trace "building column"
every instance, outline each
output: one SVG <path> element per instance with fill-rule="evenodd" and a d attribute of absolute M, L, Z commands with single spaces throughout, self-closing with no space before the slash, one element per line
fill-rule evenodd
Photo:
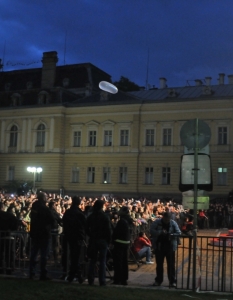
<path fill-rule="evenodd" d="M 24 152 L 25 152 L 26 148 L 26 139 L 25 141 L 26 135 L 26 128 L 27 128 L 26 124 L 27 126 L 26 122 L 28 121 L 24 120 L 23 121 L 22 129 L 21 140 L 21 149 L 18 150 L 20 150 Z"/>

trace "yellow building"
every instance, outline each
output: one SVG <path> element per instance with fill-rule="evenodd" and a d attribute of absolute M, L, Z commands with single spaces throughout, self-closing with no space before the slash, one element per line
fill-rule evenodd
<path fill-rule="evenodd" d="M 232 138 L 233 84 L 229 75 L 229 83 L 224 84 L 224 74 L 220 74 L 219 85 L 211 85 L 209 76 L 204 84 L 197 80 L 195 86 L 187 86 L 179 88 L 166 88 L 166 79 L 160 78 L 160 88 L 129 93 L 119 92 L 115 95 L 98 90 L 98 81 L 111 79 L 109 75 L 90 64 L 66 66 L 70 76 L 64 73 L 65 67 L 56 67 L 57 56 L 55 52 L 44 53 L 41 74 L 41 81 L 37 80 L 42 85 L 35 88 L 15 88 L 1 76 L 0 91 L 1 110 L 0 119 L 0 183 L 3 187 L 7 181 L 18 180 L 31 181 L 34 175 L 26 171 L 28 166 L 42 167 L 43 172 L 36 175 L 36 187 L 51 192 L 59 193 L 61 188 L 68 194 L 91 195 L 113 194 L 119 196 L 177 197 L 182 198 L 179 190 L 180 160 L 184 150 L 180 138 L 180 129 L 187 120 L 198 118 L 204 121 L 209 125 L 212 134 L 209 149 L 212 162 L 213 180 L 213 191 L 209 193 L 211 197 L 226 197 L 232 188 L 233 171 Z M 26 74 L 29 70 L 21 71 L 22 82 L 24 74 L 29 86 L 33 86 L 33 78 Z M 78 84 L 75 72 L 82 67 L 78 77 L 83 80 L 82 85 Z M 82 72 L 86 73 L 86 80 L 81 76 Z M 8 72 L 2 72 L 6 78 Z M 46 58 L 49 62 L 46 66 Z M 76 79 L 77 83 L 72 84 Z"/>

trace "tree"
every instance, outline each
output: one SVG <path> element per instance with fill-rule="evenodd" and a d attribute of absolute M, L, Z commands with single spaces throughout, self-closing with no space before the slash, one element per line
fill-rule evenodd
<path fill-rule="evenodd" d="M 127 78 L 123 76 L 121 76 L 119 81 L 114 82 L 114 85 L 120 90 L 126 92 L 134 91 L 138 91 L 140 90 L 140 86 L 131 81 Z"/>

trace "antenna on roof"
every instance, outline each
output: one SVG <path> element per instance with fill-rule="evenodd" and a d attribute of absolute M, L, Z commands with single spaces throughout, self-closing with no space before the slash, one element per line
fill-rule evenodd
<path fill-rule="evenodd" d="M 65 62 L 66 56 L 66 49 L 67 35 L 67 29 L 65 32 L 65 37 L 64 50 L 64 65 L 66 64 L 66 60 Z"/>
<path fill-rule="evenodd" d="M 149 47 L 148 50 L 147 63 L 146 78 L 146 84 L 145 89 L 148 90 L 148 80 L 149 66 Z"/>

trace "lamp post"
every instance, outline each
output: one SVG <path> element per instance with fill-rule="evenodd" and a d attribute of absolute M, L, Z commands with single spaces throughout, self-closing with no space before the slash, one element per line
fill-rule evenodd
<path fill-rule="evenodd" d="M 44 170 L 40 167 L 27 167 L 27 171 L 34 174 L 33 179 L 33 187 L 32 191 L 35 193 L 36 192 L 35 183 L 35 177 L 36 173 L 40 173 Z"/>

